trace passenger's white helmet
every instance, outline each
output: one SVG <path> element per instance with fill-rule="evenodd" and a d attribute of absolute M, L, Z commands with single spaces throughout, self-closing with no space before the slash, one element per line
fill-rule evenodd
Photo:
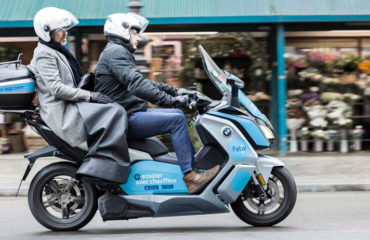
<path fill-rule="evenodd" d="M 138 33 L 140 33 L 144 32 L 149 22 L 146 18 L 134 13 L 116 13 L 108 16 L 105 23 L 104 28 L 104 35 L 107 36 L 113 36 L 121 38 L 128 41 L 130 40 L 130 31 L 132 28 L 137 29 Z"/>
<path fill-rule="evenodd" d="M 78 20 L 74 15 L 69 12 L 65 10 L 53 7 L 47 7 L 38 11 L 35 16 L 33 21 L 34 29 L 38 37 L 39 37 L 46 42 L 51 42 L 51 37 L 50 33 L 55 30 L 63 29 L 67 30 L 78 24 Z"/>

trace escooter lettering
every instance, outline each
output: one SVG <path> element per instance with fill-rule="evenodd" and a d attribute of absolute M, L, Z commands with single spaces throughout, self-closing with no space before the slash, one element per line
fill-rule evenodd
<path fill-rule="evenodd" d="M 151 185 L 156 184 L 161 185 L 163 184 L 167 186 L 163 187 L 161 188 L 163 189 L 169 189 L 173 188 L 173 183 L 174 185 L 177 181 L 177 179 L 175 178 L 171 178 L 165 177 L 164 178 L 163 173 L 153 173 L 149 174 L 135 174 L 134 177 L 136 186 L 137 185 Z M 145 190 L 152 190 L 155 188 L 151 187 L 145 186 Z"/>

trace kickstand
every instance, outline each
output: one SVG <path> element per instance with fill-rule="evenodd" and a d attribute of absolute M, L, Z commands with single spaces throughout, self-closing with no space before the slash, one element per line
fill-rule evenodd
<path fill-rule="evenodd" d="M 23 179 L 21 179 L 18 189 L 16 194 L 16 198 L 17 198 L 22 184 L 23 183 Z"/>

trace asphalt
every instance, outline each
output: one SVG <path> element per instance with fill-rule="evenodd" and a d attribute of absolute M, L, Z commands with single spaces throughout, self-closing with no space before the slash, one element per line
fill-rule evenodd
<path fill-rule="evenodd" d="M 294 176 L 299 192 L 322 192 L 345 191 L 370 191 L 370 152 L 361 152 L 359 153 L 351 153 L 345 154 L 333 153 L 299 154 L 284 156 L 275 156 L 285 162 L 288 169 Z M 15 196 L 21 179 L 28 164 L 28 160 L 24 158 L 24 153 L 22 154 L 6 154 L 0 155 L 0 196 Z M 63 160 L 56 158 L 40 158 L 35 164 L 26 181 L 22 183 L 19 194 L 26 197 L 29 185 L 33 177 L 37 172 L 48 164 Z"/>

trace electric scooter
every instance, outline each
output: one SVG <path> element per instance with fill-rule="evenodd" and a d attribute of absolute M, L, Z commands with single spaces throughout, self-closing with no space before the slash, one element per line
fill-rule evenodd
<path fill-rule="evenodd" d="M 195 194 L 188 193 L 176 156 L 172 155 L 161 141 L 156 138 L 128 141 L 131 165 L 131 172 L 126 183 L 120 186 L 122 193 L 118 196 L 124 201 L 118 206 L 110 206 L 109 199 L 99 200 L 99 210 L 104 220 L 125 220 L 143 217 L 164 217 L 205 214 L 228 213 L 231 208 L 240 219 L 253 226 L 272 226 L 284 220 L 290 213 L 295 205 L 297 192 L 295 181 L 285 166 L 284 162 L 276 158 L 259 154 L 255 151 L 268 149 L 274 139 L 273 127 L 269 121 L 240 89 L 244 87 L 244 82 L 232 74 L 220 69 L 203 48 L 199 46 L 204 69 L 213 83 L 223 96 L 221 100 L 215 101 L 196 91 L 190 94 L 191 104 L 197 111 L 194 120 L 194 126 L 202 145 L 195 157 L 196 169 L 209 169 L 216 165 L 221 165 L 220 171 L 205 187 Z M 42 120 L 37 112 L 29 110 L 22 113 L 24 120 L 50 144 L 25 156 L 30 162 L 23 177 L 25 181 L 37 158 L 54 156 L 66 160 L 48 165 L 37 173 L 30 184 L 28 195 L 29 206 L 35 219 L 46 228 L 57 231 L 77 230 L 88 224 L 98 209 L 98 198 L 103 194 L 95 185 L 77 180 L 75 174 L 82 162 L 87 151 L 82 147 L 72 147 L 54 134 Z M 86 75 L 83 79 L 85 88 L 91 88 L 91 75 Z M 115 215 L 111 216 L 106 212 L 109 207 L 115 211 Z"/>

